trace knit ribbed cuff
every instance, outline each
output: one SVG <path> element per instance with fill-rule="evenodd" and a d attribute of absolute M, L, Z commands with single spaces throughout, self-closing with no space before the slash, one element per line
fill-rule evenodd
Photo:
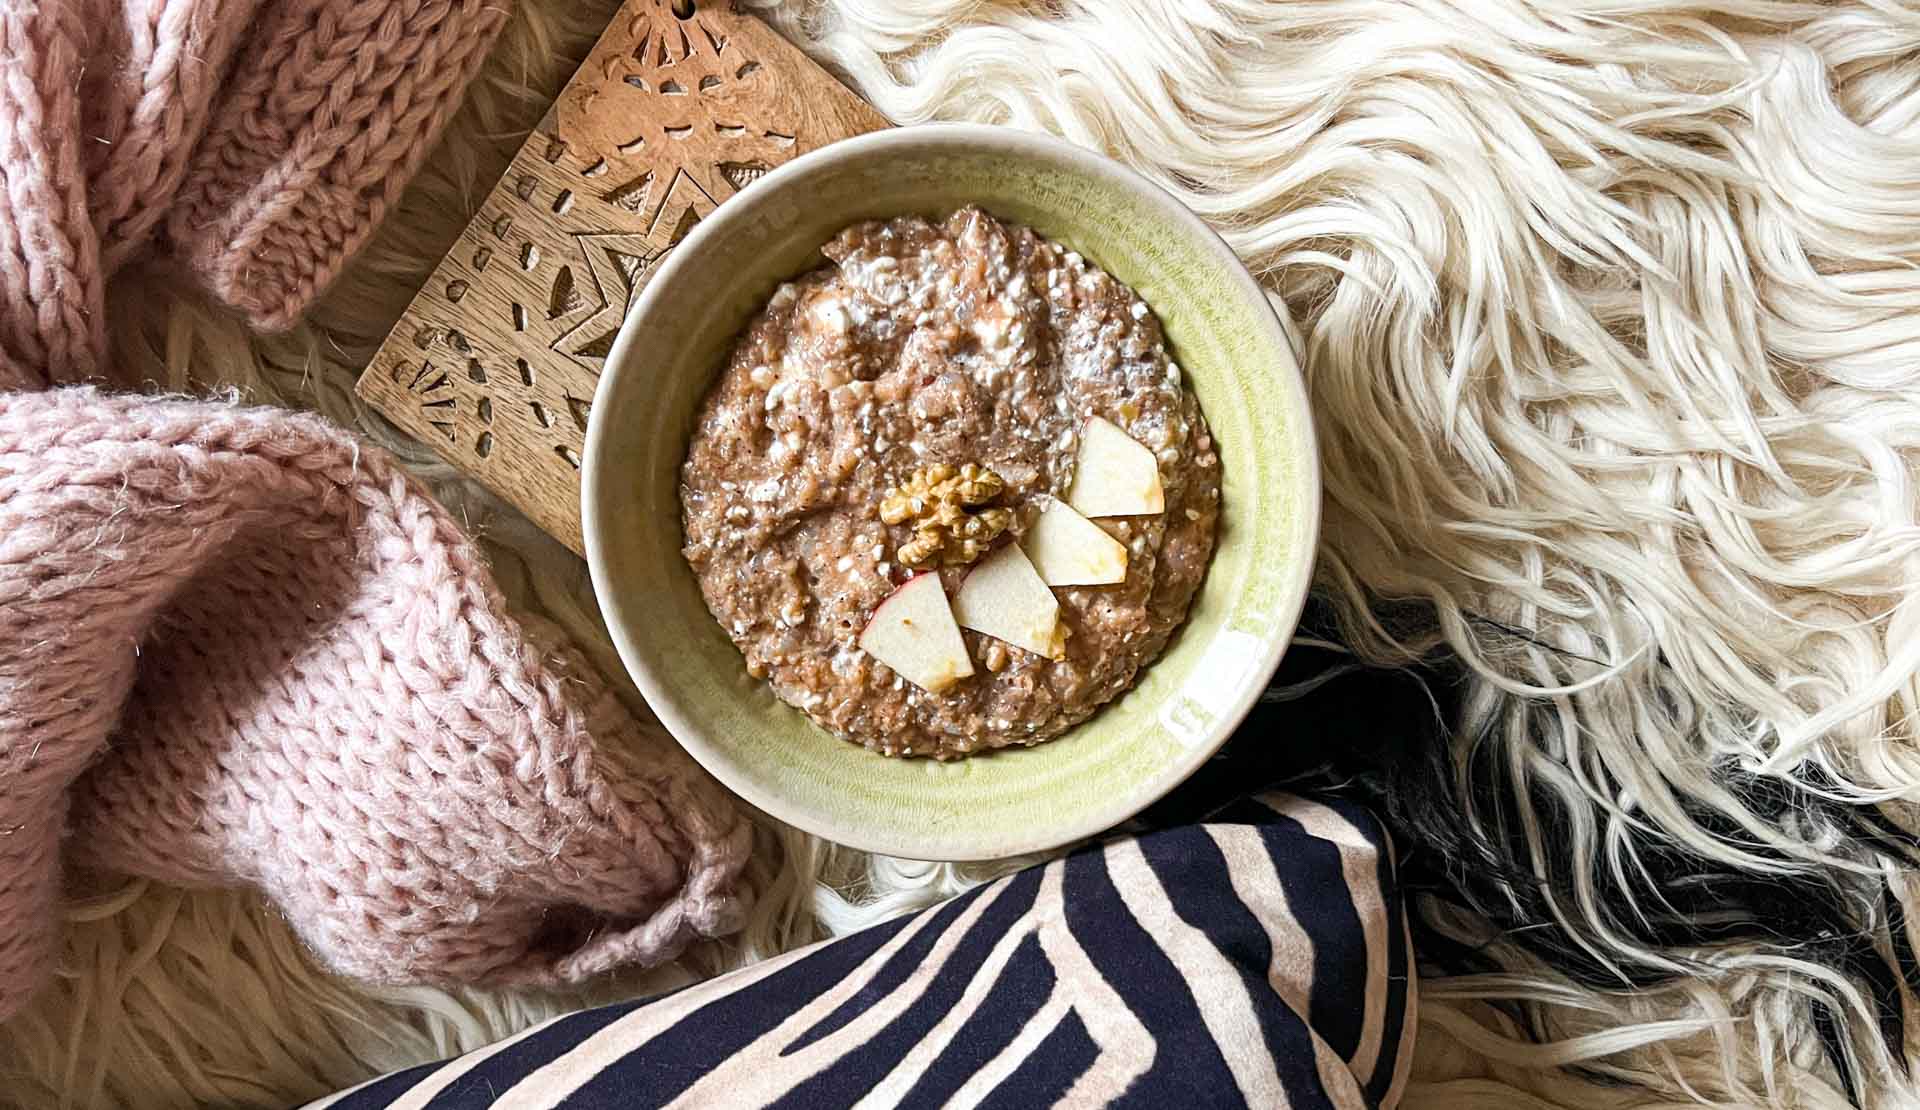
<path fill-rule="evenodd" d="M 420 164 L 506 21 L 508 8 L 498 0 L 431 0 L 413 5 L 369 0 L 302 0 L 272 6 L 237 52 L 237 67 L 205 135 L 166 228 L 172 251 L 220 298 L 265 331 L 291 326 L 368 237 Z"/>

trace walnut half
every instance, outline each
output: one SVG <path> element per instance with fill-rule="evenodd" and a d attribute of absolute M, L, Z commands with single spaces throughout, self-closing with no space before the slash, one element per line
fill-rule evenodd
<path fill-rule="evenodd" d="M 919 570 L 935 565 L 956 566 L 971 563 L 986 553 L 994 539 L 1007 530 L 1013 518 L 1010 509 L 984 507 L 1004 490 L 1004 481 L 992 470 L 971 462 L 958 467 L 940 463 L 916 471 L 906 483 L 890 491 L 880 505 L 880 518 L 887 524 L 910 524 L 916 532 L 913 539 L 899 546 L 895 559 L 903 566 Z"/>

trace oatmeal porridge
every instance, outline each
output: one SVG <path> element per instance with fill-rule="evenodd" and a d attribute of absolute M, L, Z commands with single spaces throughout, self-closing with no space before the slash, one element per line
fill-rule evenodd
<path fill-rule="evenodd" d="M 710 610 L 744 655 L 749 672 L 831 732 L 885 754 L 948 758 L 1054 738 L 1127 689 L 1183 621 L 1212 553 L 1219 508 L 1220 462 L 1195 398 L 1165 349 L 1160 325 L 1139 296 L 1070 250 L 969 207 L 938 223 L 911 216 L 850 227 L 821 247 L 829 264 L 779 288 L 741 336 L 701 411 L 681 476 L 685 552 Z"/>

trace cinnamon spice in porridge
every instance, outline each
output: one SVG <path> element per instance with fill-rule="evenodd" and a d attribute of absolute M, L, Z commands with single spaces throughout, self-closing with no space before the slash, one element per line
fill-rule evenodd
<path fill-rule="evenodd" d="M 850 226 L 821 248 L 829 264 L 779 288 L 741 336 L 702 409 L 681 475 L 685 553 L 712 613 L 743 653 L 749 672 L 831 732 L 884 754 L 951 758 L 1056 737 L 1126 690 L 1184 620 L 1213 550 L 1220 495 L 1220 462 L 1195 398 L 1165 348 L 1160 323 L 1134 292 L 1066 248 L 970 207 L 938 223 L 911 216 Z M 955 642 L 919 615 L 960 608 L 963 621 L 995 628 L 1047 608 L 1036 572 L 1054 584 L 1058 628 L 1027 646 L 965 627 Z M 1150 503 L 1129 485 L 1102 499 L 1094 453 L 1130 474 L 1149 456 L 1159 484 Z M 913 614 L 863 640 L 892 596 Z M 946 606 L 916 576 L 908 561 L 939 577 Z M 923 656 L 950 664 L 908 679 Z M 968 574 L 979 570 L 976 597 L 958 597 Z M 1079 505 L 1107 538 L 1091 533 L 1068 505 Z M 1114 572 L 1076 575 L 1080 563 Z M 875 655 L 893 653 L 898 671 Z"/>

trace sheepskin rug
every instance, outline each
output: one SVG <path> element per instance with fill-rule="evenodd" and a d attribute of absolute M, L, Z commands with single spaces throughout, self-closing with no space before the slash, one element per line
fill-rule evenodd
<path fill-rule="evenodd" d="M 1294 318 L 1320 431 L 1328 495 L 1318 583 L 1333 640 L 1359 664 L 1447 675 L 1450 718 L 1333 775 L 1389 813 L 1426 892 L 1419 935 L 1427 968 L 1411 1107 L 1916 1106 L 1907 1066 L 1920 654 L 1920 487 L 1920 8 L 1911 0 L 834 0 L 768 4 L 767 17 L 900 124 L 963 118 L 1051 132 L 1119 157 L 1174 191 L 1222 232 Z M 472 1048 L 584 1003 L 652 992 L 934 902 L 998 871 L 867 857 L 763 821 L 757 878 L 765 893 L 747 933 L 667 968 L 560 995 L 365 988 L 323 975 L 256 898 L 105 881 L 75 892 L 57 983 L 0 1032 L 0 1104 L 34 1107 L 283 1106 L 403 1065 Z M 118 364 L 129 379 L 317 410 L 397 449 L 486 543 L 510 596 L 564 625 L 614 674 L 582 563 L 355 401 L 353 377 L 612 11 L 608 0 L 525 0 L 443 147 L 371 246 L 307 321 L 287 335 L 255 337 L 156 270 L 124 274 L 111 299 Z"/>

